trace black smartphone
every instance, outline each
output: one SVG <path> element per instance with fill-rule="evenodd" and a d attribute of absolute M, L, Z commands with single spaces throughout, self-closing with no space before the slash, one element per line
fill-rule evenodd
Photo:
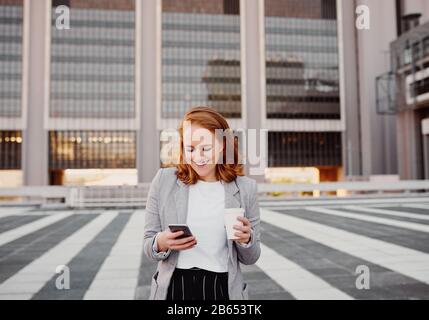
<path fill-rule="evenodd" d="M 176 238 L 174 239 L 179 239 L 191 236 L 193 236 L 193 235 L 189 228 L 186 224 L 169 224 L 169 229 L 170 227 L 171 232 L 183 231 L 184 233 Z"/>

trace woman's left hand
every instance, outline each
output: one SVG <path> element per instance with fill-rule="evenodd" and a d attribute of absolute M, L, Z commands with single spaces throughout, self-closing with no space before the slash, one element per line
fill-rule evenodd
<path fill-rule="evenodd" d="M 251 234 L 251 224 L 249 220 L 246 218 L 240 216 L 236 218 L 243 223 L 243 226 L 237 224 L 232 227 L 237 230 L 239 230 L 233 234 L 239 239 L 234 239 L 234 240 L 243 244 L 245 244 L 249 243 L 250 238 Z"/>

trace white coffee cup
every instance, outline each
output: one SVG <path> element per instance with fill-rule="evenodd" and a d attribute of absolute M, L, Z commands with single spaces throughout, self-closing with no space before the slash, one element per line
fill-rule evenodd
<path fill-rule="evenodd" d="M 239 238 L 234 235 L 235 232 L 240 231 L 233 228 L 234 225 L 239 225 L 243 226 L 243 222 L 240 221 L 236 218 L 239 216 L 244 217 L 244 208 L 225 208 L 224 220 L 228 239 L 232 239 L 234 240 Z"/>

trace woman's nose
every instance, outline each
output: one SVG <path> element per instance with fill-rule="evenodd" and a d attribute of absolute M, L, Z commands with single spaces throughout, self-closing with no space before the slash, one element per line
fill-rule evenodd
<path fill-rule="evenodd" d="M 194 157 L 193 161 L 198 163 L 207 162 L 210 160 L 205 156 L 204 156 L 202 151 L 199 152 L 197 152 Z"/>

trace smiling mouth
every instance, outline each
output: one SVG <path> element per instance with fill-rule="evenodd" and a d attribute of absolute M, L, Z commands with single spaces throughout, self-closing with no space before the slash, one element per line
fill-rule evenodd
<path fill-rule="evenodd" d="M 208 163 L 209 162 L 199 163 L 194 162 L 195 165 L 197 165 L 197 167 L 201 168 L 205 167 Z"/>

